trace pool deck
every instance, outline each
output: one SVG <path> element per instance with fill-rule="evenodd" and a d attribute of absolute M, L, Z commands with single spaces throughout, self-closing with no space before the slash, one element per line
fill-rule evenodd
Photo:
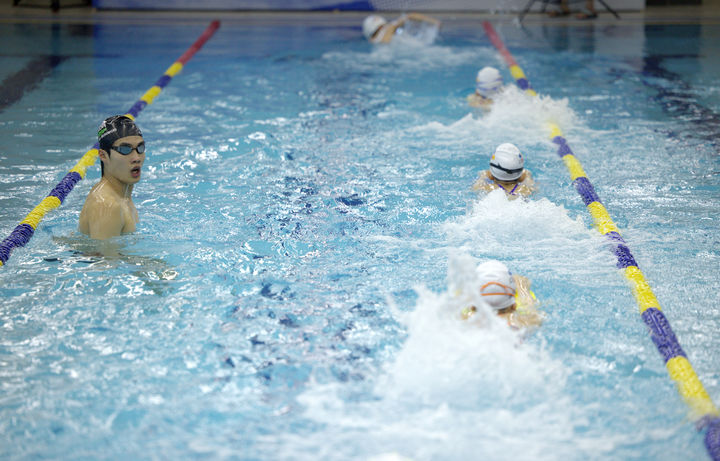
<path fill-rule="evenodd" d="M 224 23 L 253 24 L 280 24 L 295 23 L 299 21 L 312 24 L 357 24 L 368 14 L 364 11 L 356 12 L 235 11 L 100 11 L 88 6 L 70 7 L 61 7 L 59 12 L 53 13 L 48 5 L 50 1 L 25 1 L 21 6 L 13 7 L 10 0 L 0 3 L 0 23 L 57 23 L 80 24 L 109 23 L 193 23 L 204 22 L 221 17 Z M 675 6 L 651 6 L 642 11 L 620 11 L 621 21 L 626 23 L 667 24 L 720 24 L 720 0 L 707 0 L 701 5 Z M 551 18 L 544 14 L 530 12 L 523 20 L 524 24 L 569 25 L 575 26 L 602 23 L 617 23 L 617 19 L 603 8 L 601 4 L 595 3 L 600 16 L 592 21 L 581 21 L 571 16 L 562 18 Z M 489 19 L 499 22 L 510 22 L 517 21 L 518 13 L 432 12 L 433 16 L 447 22 L 475 22 Z M 394 12 L 384 12 L 390 16 Z"/>

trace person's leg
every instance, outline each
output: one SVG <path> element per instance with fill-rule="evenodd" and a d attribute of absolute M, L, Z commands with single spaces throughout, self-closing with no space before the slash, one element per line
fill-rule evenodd
<path fill-rule="evenodd" d="M 570 14 L 570 9 L 568 3 L 569 0 L 560 0 L 560 6 L 559 10 L 552 10 L 547 14 L 551 17 L 555 17 L 566 16 Z"/>
<path fill-rule="evenodd" d="M 594 0 L 586 0 L 585 6 L 581 12 L 575 16 L 579 19 L 593 19 L 597 17 L 597 13 L 594 8 Z"/>

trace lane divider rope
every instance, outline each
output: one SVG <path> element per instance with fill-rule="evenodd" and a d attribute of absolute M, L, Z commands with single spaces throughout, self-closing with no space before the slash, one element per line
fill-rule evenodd
<path fill-rule="evenodd" d="M 675 383 L 679 393 L 690 409 L 690 416 L 699 430 L 707 429 L 705 437 L 705 446 L 713 461 L 720 461 L 720 414 L 691 365 L 668 321 L 662 311 L 658 301 L 615 224 L 599 198 L 579 161 L 575 156 L 558 126 L 550 122 L 550 137 L 553 143 L 558 145 L 558 154 L 568 169 L 575 188 L 590 213 L 599 232 L 607 238 L 617 258 L 617 265 L 623 272 L 630 285 L 642 318 L 649 330 L 651 338 L 663 358 L 670 377 Z M 491 24 L 485 20 L 483 27 L 490 40 L 505 60 L 518 87 L 531 96 L 538 96 L 529 81 Z"/>
<path fill-rule="evenodd" d="M 84 178 L 88 167 L 94 165 L 98 155 L 99 144 L 96 142 L 57 185 L 52 190 L 20 223 L 0 244 L 0 267 L 5 264 L 14 248 L 25 246 L 32 237 L 40 222 L 48 212 L 60 206 L 68 194 L 80 180 Z M 134 120 L 145 107 L 151 104 L 172 79 L 194 55 L 213 35 L 220 25 L 220 21 L 214 20 L 205 30 L 202 34 L 165 72 L 156 82 L 130 109 L 125 115 Z"/>

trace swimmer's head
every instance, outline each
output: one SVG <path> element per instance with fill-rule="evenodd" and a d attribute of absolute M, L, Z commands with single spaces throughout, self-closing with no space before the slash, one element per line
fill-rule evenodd
<path fill-rule="evenodd" d="M 503 181 L 513 181 L 519 178 L 522 174 L 524 170 L 524 159 L 519 149 L 514 145 L 510 143 L 504 143 L 498 146 L 490 161 L 490 172 L 494 178 Z"/>
<path fill-rule="evenodd" d="M 118 115 L 107 118 L 103 121 L 98 131 L 98 141 L 100 149 L 101 149 L 109 153 L 112 146 L 118 139 L 128 136 L 142 136 L 141 132 L 132 119 L 124 115 Z"/>
<path fill-rule="evenodd" d="M 98 138 L 99 148 L 104 151 L 109 155 L 113 145 L 118 139 L 129 136 L 142 136 L 141 132 L 132 119 L 124 115 L 116 115 L 108 118 L 103 121 L 98 130 Z M 104 166 L 101 161 L 101 175 L 104 175 Z"/>
<path fill-rule="evenodd" d="M 377 15 L 369 15 L 363 22 L 363 34 L 369 41 L 380 27 L 381 27 L 388 22 L 382 17 Z"/>
<path fill-rule="evenodd" d="M 480 294 L 484 302 L 495 311 L 500 311 L 509 307 L 515 304 L 515 300 L 516 286 L 512 275 L 505 264 L 496 260 L 489 260 L 477 266 L 476 272 Z"/>
<path fill-rule="evenodd" d="M 500 92 L 503 84 L 502 78 L 499 71 L 493 67 L 483 67 L 478 73 L 476 79 L 476 93 L 486 98 L 492 98 Z"/>

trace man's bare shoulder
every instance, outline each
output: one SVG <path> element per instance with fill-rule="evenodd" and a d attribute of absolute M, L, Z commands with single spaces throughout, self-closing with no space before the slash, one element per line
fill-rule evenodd
<path fill-rule="evenodd" d="M 114 192 L 101 181 L 93 187 L 87 197 L 80 214 L 78 227 L 80 231 L 94 238 L 105 238 L 116 235 L 119 235 L 124 226 L 123 209 L 123 205 Z"/>
<path fill-rule="evenodd" d="M 120 205 L 119 200 L 116 193 L 102 181 L 95 184 L 86 198 L 86 205 L 90 204 L 96 206 L 119 207 Z"/>

